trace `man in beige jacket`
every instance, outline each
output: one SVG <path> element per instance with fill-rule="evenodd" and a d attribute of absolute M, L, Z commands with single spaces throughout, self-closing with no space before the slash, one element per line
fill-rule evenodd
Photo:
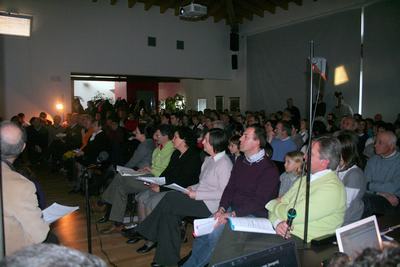
<path fill-rule="evenodd" d="M 43 242 L 47 237 L 49 230 L 49 225 L 43 220 L 41 211 L 39 207 L 34 184 L 26 178 L 14 170 L 12 164 L 25 147 L 25 133 L 17 126 L 9 122 L 3 122 L 0 127 L 1 138 L 2 184 L 4 223 L 4 235 L 6 250 L 6 255 L 9 255 L 25 246 Z"/>

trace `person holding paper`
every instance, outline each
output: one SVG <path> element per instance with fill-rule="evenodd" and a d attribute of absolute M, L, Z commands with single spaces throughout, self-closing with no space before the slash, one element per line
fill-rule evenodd
<path fill-rule="evenodd" d="M 25 149 L 25 133 L 15 124 L 8 122 L 3 122 L 0 127 L 1 137 L 2 185 L 4 224 L 5 254 L 9 255 L 18 250 L 26 246 L 43 242 L 46 238 L 49 232 L 49 225 L 43 220 L 41 211 L 38 206 L 35 185 L 21 174 L 17 173 L 12 165 L 18 156 Z"/>
<path fill-rule="evenodd" d="M 187 127 L 178 127 L 175 132 L 174 137 L 172 141 L 176 150 L 171 157 L 170 163 L 166 169 L 161 175 L 165 176 L 166 184 L 170 184 L 175 183 L 183 187 L 187 187 L 194 184 L 198 183 L 201 165 L 201 162 L 199 152 L 195 147 L 196 140 L 192 130 Z M 170 189 L 155 184 L 151 184 L 149 190 L 143 191 L 136 196 L 136 198 L 138 205 L 138 210 L 139 222 L 142 222 L 146 217 L 150 215 L 157 205 Z M 155 247 L 154 242 L 149 241 L 136 251 L 140 253 L 145 253 Z M 129 241 L 133 243 L 138 239 L 135 237 Z"/>
<path fill-rule="evenodd" d="M 213 251 L 227 222 L 227 218 L 237 216 L 242 217 L 246 216 L 263 217 L 267 217 L 267 212 L 264 207 L 265 203 L 278 196 L 279 182 L 279 173 L 277 168 L 273 162 L 266 156 L 263 148 L 266 144 L 265 130 L 258 125 L 251 125 L 246 130 L 240 140 L 240 150 L 245 154 L 237 159 L 232 170 L 230 179 L 224 191 L 217 211 L 213 214 L 217 221 L 217 225 L 211 234 L 202 236 L 195 239 L 193 245 L 192 254 L 189 259 L 185 262 L 184 266 L 205 266 L 209 261 Z"/>
<path fill-rule="evenodd" d="M 182 219 L 187 216 L 202 218 L 206 218 L 217 211 L 220 199 L 227 183 L 228 183 L 232 167 L 232 164 L 225 152 L 228 144 L 228 140 L 225 132 L 221 129 L 211 129 L 205 136 L 202 142 L 205 152 L 210 155 L 205 160 L 201 168 L 199 183 L 187 187 L 189 193 L 185 194 L 178 192 L 171 192 L 166 194 L 150 215 L 139 226 L 137 230 L 140 234 L 153 241 L 158 243 L 157 249 L 154 262 L 160 264 L 176 264 L 179 260 L 179 256 L 181 240 L 180 236 L 179 225 Z"/>
<path fill-rule="evenodd" d="M 130 176 L 122 176 L 118 173 L 102 195 L 102 202 L 100 206 L 106 205 L 106 214 L 97 222 L 102 223 L 107 222 L 109 219 L 115 222 L 113 227 L 103 230 L 103 233 L 110 233 L 114 231 L 120 231 L 123 227 L 122 223 L 127 203 L 128 194 L 138 193 L 149 188 L 142 182 Z M 171 156 L 175 150 L 171 140 L 174 133 L 173 128 L 169 125 L 160 125 L 157 129 L 153 136 L 158 146 L 152 153 L 152 168 L 147 167 L 147 171 L 151 171 L 151 174 L 157 177 L 166 169 L 170 161 Z"/>
<path fill-rule="evenodd" d="M 341 150 L 340 142 L 336 138 L 324 136 L 316 139 L 312 144 L 312 149 L 311 160 L 310 204 L 309 208 L 308 235 L 308 241 L 318 237 L 334 233 L 336 229 L 343 224 L 346 207 L 346 192 L 343 184 L 337 176 L 335 172 L 340 160 Z M 265 206 L 269 213 L 269 219 L 274 225 L 277 234 L 283 236 L 290 237 L 290 233 L 302 239 L 304 238 L 305 201 L 306 190 L 305 176 L 296 181 L 290 189 L 280 198 L 269 201 Z M 286 222 L 288 210 L 294 207 L 294 203 L 297 214 L 293 221 L 292 228 L 287 235 L 288 227 Z M 299 193 L 296 204 L 295 201 L 298 190 Z M 300 189 L 299 184 L 303 179 Z"/>

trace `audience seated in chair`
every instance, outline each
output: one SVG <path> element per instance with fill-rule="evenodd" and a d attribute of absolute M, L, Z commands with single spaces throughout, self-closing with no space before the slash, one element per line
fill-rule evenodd
<path fill-rule="evenodd" d="M 182 219 L 187 216 L 199 218 L 203 218 L 208 217 L 217 211 L 220 199 L 230 176 L 232 164 L 229 158 L 225 153 L 228 141 L 226 135 L 222 129 L 211 129 L 205 136 L 203 141 L 204 149 L 210 156 L 206 158 L 201 168 L 199 183 L 192 185 L 187 188 L 189 191 L 186 195 L 179 192 L 168 192 L 162 200 L 141 224 L 137 227 L 137 232 L 153 242 L 157 242 L 157 250 L 154 259 L 154 263 L 171 264 L 175 264 L 179 261 L 181 237 L 179 229 L 179 225 Z"/>

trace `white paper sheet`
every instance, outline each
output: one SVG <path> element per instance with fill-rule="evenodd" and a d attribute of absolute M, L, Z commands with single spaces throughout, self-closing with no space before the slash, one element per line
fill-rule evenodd
<path fill-rule="evenodd" d="M 188 194 L 187 193 L 190 191 L 188 190 L 187 189 L 182 187 L 175 183 L 171 183 L 173 184 L 165 185 L 163 186 L 180 192 Z"/>
<path fill-rule="evenodd" d="M 212 217 L 208 218 L 202 219 L 195 219 L 193 223 L 194 232 L 194 236 L 198 237 L 199 236 L 206 235 L 212 232 L 216 223 L 216 220 Z"/>
<path fill-rule="evenodd" d="M 117 166 L 116 171 L 122 176 L 142 176 L 146 174 L 147 173 L 141 172 L 139 172 L 134 170 L 130 168 L 128 168 L 121 166 Z"/>
<path fill-rule="evenodd" d="M 137 177 L 136 179 L 144 182 L 156 184 L 162 186 L 163 184 L 164 186 L 166 182 L 165 181 L 165 177 L 145 177 L 139 176 L 141 177 Z"/>
<path fill-rule="evenodd" d="M 70 213 L 74 212 L 74 211 L 79 209 L 79 206 L 73 207 L 61 205 L 57 203 L 53 203 L 53 204 L 42 211 L 44 221 L 49 224 Z"/>

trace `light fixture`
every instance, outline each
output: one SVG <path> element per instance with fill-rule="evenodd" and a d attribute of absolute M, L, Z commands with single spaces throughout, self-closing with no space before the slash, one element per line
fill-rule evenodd
<path fill-rule="evenodd" d="M 0 11 L 0 34 L 9 35 L 22 36 L 26 37 L 30 37 L 31 33 L 31 26 L 32 16 L 26 15 L 22 15 L 13 13 L 5 12 Z"/>
<path fill-rule="evenodd" d="M 64 109 L 64 105 L 61 103 L 56 103 L 56 105 L 55 106 L 58 111 L 60 111 Z"/>
<path fill-rule="evenodd" d="M 345 68 L 344 65 L 341 65 L 335 68 L 334 85 L 336 86 L 340 85 L 349 81 L 349 79 Z"/>

